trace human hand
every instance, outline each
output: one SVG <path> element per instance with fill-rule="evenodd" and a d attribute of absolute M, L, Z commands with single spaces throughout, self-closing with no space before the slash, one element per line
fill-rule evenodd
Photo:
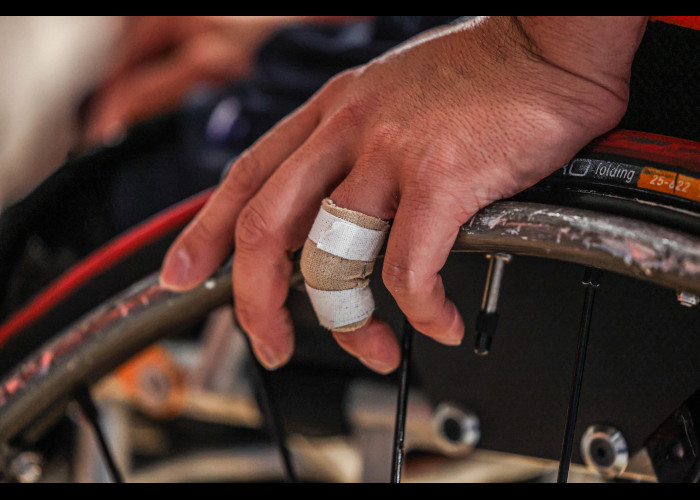
<path fill-rule="evenodd" d="M 284 365 L 293 352 L 293 328 L 284 306 L 291 272 L 290 253 L 303 245 L 323 198 L 329 196 L 338 206 L 393 221 L 383 265 L 383 281 L 412 325 L 420 332 L 446 345 L 460 344 L 465 326 L 454 304 L 446 296 L 438 271 L 443 267 L 460 227 L 482 207 L 526 189 L 564 164 L 589 141 L 615 126 L 626 109 L 629 69 L 646 22 L 642 19 L 534 19 L 488 18 L 461 25 L 441 28 L 414 39 L 364 66 L 346 71 L 333 79 L 302 107 L 282 121 L 239 157 L 206 206 L 170 248 L 161 272 L 161 284 L 175 290 L 186 290 L 204 281 L 234 248 L 233 287 L 236 314 L 262 364 L 271 369 Z M 398 343 L 388 325 L 374 317 L 356 332 L 332 332 L 339 345 L 381 374 L 393 371 L 400 361 Z"/>
<path fill-rule="evenodd" d="M 133 123 L 159 113 L 171 110 L 179 105 L 184 95 L 199 83 L 216 84 L 235 81 L 251 73 L 257 51 L 268 37 L 282 25 L 307 20 L 301 16 L 137 16 L 127 20 L 125 31 L 114 65 L 109 75 L 95 93 L 88 107 L 84 141 L 88 145 L 107 141 Z"/>

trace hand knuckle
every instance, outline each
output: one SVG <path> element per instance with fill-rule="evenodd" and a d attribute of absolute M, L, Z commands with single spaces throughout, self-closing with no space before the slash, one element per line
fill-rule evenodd
<path fill-rule="evenodd" d="M 257 189 L 256 174 L 260 169 L 260 162 L 257 155 L 249 150 L 241 154 L 238 159 L 234 162 L 221 187 L 228 192 L 251 192 Z"/>
<path fill-rule="evenodd" d="M 260 247 L 270 236 L 269 224 L 266 219 L 256 207 L 252 204 L 248 204 L 240 213 L 236 228 L 236 247 L 241 247 L 245 249 L 254 249 Z"/>
<path fill-rule="evenodd" d="M 340 93 L 344 93 L 344 92 L 355 78 L 355 70 L 349 69 L 350 70 L 345 70 L 338 73 L 328 80 L 328 81 L 324 86 L 321 93 L 323 94 L 327 93 L 331 94 Z"/>
<path fill-rule="evenodd" d="M 367 108 L 360 102 L 353 100 L 348 100 L 341 105 L 328 119 L 326 123 L 327 126 L 334 130 L 345 131 L 359 127 L 364 123 L 367 113 Z"/>
<path fill-rule="evenodd" d="M 211 221 L 207 218 L 201 218 L 193 227 L 193 231 L 196 232 L 194 239 L 198 241 L 209 242 L 213 241 L 217 238 L 217 234 L 211 226 Z"/>
<path fill-rule="evenodd" d="M 398 294 L 414 293 L 418 287 L 418 279 L 416 273 L 411 269 L 399 264 L 386 260 L 383 266 L 382 273 L 382 280 L 389 291 L 393 294 L 400 293 Z"/>
<path fill-rule="evenodd" d="M 365 144 L 365 153 L 372 155 L 381 155 L 386 156 L 388 152 L 394 152 L 397 150 L 402 150 L 404 155 L 408 155 L 410 150 L 404 147 L 405 138 L 397 126 L 391 123 L 378 123 L 373 126 L 370 134 Z"/>
<path fill-rule="evenodd" d="M 214 35 L 201 35 L 190 42 L 185 52 L 185 60 L 197 73 L 214 77 L 218 75 L 222 66 L 224 66 L 227 58 L 228 57 L 219 39 Z"/>

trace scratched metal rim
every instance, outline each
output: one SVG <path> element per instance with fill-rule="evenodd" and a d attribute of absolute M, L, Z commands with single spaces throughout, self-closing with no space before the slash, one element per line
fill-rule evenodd
<path fill-rule="evenodd" d="M 183 293 L 176 293 L 165 290 L 159 285 L 157 274 L 144 279 L 66 328 L 11 371 L 0 384 L 0 445 L 10 440 L 51 407 L 67 400 L 79 385 L 93 383 L 154 342 L 202 318 L 204 314 L 231 301 L 231 266 L 221 268 L 205 283 L 193 290 Z"/>
<path fill-rule="evenodd" d="M 586 210 L 542 204 L 504 201 L 488 206 L 460 229 L 453 251 L 486 252 L 501 252 L 559 260 L 596 267 L 660 285 L 674 290 L 700 294 L 700 238 L 643 221 Z"/>
<path fill-rule="evenodd" d="M 144 348 L 186 323 L 199 319 L 208 312 L 231 301 L 231 267 L 223 267 L 206 283 L 194 290 L 179 294 L 166 291 L 159 287 L 157 275 L 145 279 L 67 328 L 23 362 L 0 383 L 0 445 L 14 437 L 41 414 L 68 397 L 78 384 L 92 383 Z M 652 282 L 677 290 L 700 294 L 700 239 L 652 224 L 590 211 L 532 203 L 498 202 L 480 211 L 460 232 L 454 246 L 456 252 L 505 252 L 561 260 L 593 266 Z"/>

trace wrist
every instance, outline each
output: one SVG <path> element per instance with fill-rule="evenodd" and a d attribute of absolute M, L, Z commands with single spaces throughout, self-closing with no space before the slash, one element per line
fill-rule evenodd
<path fill-rule="evenodd" d="M 646 18 L 558 17 L 491 17 L 479 22 L 474 28 L 478 31 L 483 52 L 479 59 L 491 61 L 487 70 L 506 91 L 522 96 L 545 111 L 557 121 L 592 138 L 608 131 L 618 123 L 626 110 L 629 93 L 629 77 L 633 58 L 646 25 Z"/>
<path fill-rule="evenodd" d="M 626 99 L 631 64 L 647 23 L 647 16 L 614 17 L 594 16 L 513 16 L 510 21 L 521 35 L 523 43 L 530 55 L 535 58 L 581 78 L 586 79 Z"/>

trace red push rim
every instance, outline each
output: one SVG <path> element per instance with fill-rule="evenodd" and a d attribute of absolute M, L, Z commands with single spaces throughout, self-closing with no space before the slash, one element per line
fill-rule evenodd
<path fill-rule="evenodd" d="M 0 326 L 0 347 L 19 332 L 29 327 L 50 310 L 69 296 L 76 290 L 95 277 L 141 249 L 166 235 L 182 227 L 190 221 L 207 201 L 214 189 L 210 189 L 181 202 L 154 216 L 103 246 L 64 273 L 22 308 L 16 312 L 4 323 Z"/>

